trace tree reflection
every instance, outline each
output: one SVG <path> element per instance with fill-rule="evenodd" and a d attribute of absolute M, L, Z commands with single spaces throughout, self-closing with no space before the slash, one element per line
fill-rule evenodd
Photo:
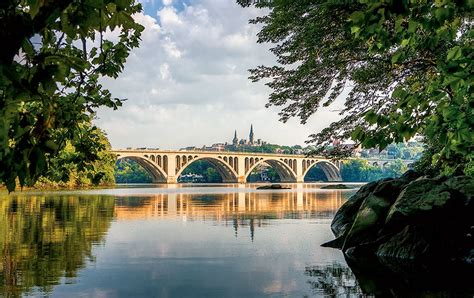
<path fill-rule="evenodd" d="M 84 267 L 87 260 L 93 261 L 92 246 L 102 241 L 109 227 L 114 214 L 114 201 L 113 197 L 94 196 L 80 197 L 74 196 L 52 197 L 21 196 L 4 198 L 0 202 L 0 247 L 2 254 L 2 267 L 0 273 L 0 284 L 3 296 L 19 296 L 39 289 L 44 293 L 51 292 L 53 286 L 59 283 L 61 278 L 74 278 L 78 270 Z"/>
<path fill-rule="evenodd" d="M 471 265 L 441 263 L 433 264 L 406 262 L 399 260 L 392 260 L 380 259 L 373 256 L 365 256 L 355 260 L 346 258 L 347 264 L 334 263 L 323 266 L 309 266 L 305 268 L 305 274 L 311 278 L 308 283 L 315 294 L 333 297 L 347 296 L 404 297 L 473 297 L 474 291 L 472 284 L 472 276 L 474 276 L 474 269 Z"/>
<path fill-rule="evenodd" d="M 325 266 L 309 266 L 305 268 L 305 275 L 306 275 L 312 278 L 307 282 L 315 293 L 315 294 L 333 297 L 358 295 L 357 296 L 362 295 L 362 291 L 359 287 L 355 276 L 347 265 L 338 263 L 333 263 Z"/>

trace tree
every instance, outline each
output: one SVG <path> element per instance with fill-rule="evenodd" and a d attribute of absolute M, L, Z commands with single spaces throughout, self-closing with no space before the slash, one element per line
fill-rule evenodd
<path fill-rule="evenodd" d="M 281 106 L 280 119 L 285 122 L 291 117 L 298 116 L 303 123 L 322 106 L 329 106 L 340 94 L 345 96 L 345 106 L 341 112 L 342 118 L 317 134 L 312 135 L 310 141 L 319 145 L 319 152 L 323 151 L 333 139 L 352 139 L 366 148 L 378 147 L 382 150 L 390 143 L 408 141 L 417 134 L 421 134 L 437 143 L 437 150 L 431 150 L 430 162 L 444 172 L 462 171 L 473 160 L 474 144 L 474 99 L 472 95 L 473 77 L 473 2 L 449 0 L 425 1 L 362 0 L 358 1 L 325 1 L 319 0 L 293 1 L 289 0 L 257 1 L 238 0 L 242 6 L 252 5 L 269 9 L 269 14 L 253 19 L 251 23 L 264 25 L 258 35 L 258 42 L 275 44 L 271 50 L 277 58 L 278 66 L 260 66 L 251 70 L 251 80 L 271 79 L 267 84 L 273 91 L 270 96 L 268 105 Z M 340 148 L 332 152 L 344 156 L 351 152 Z"/>
<path fill-rule="evenodd" d="M 115 170 L 115 181 L 118 183 L 152 183 L 153 181 L 152 176 L 142 167 L 136 162 L 132 160 L 126 160 L 122 159 L 117 162 Z"/>
<path fill-rule="evenodd" d="M 389 177 L 397 177 L 399 176 L 408 170 L 408 167 L 399 159 L 397 159 L 385 166 L 383 172 L 384 172 L 384 176 Z"/>
<path fill-rule="evenodd" d="M 342 163 L 341 174 L 343 181 L 354 182 L 368 182 L 384 178 L 395 178 L 400 176 L 407 171 L 408 167 L 399 159 L 394 160 L 383 166 L 383 168 L 375 165 L 370 165 L 368 161 L 363 159 L 350 159 Z"/>
<path fill-rule="evenodd" d="M 115 183 L 114 174 L 116 157 L 111 151 L 111 147 L 106 135 L 102 130 L 96 128 L 90 131 L 93 135 L 89 136 L 93 141 L 99 143 L 103 149 L 97 151 L 97 158 L 92 161 L 86 162 L 81 152 L 76 149 L 71 142 L 67 142 L 65 147 L 54 156 L 50 158 L 48 170 L 43 176 L 38 179 L 37 186 L 62 186 L 71 187 L 97 185 L 109 185 Z M 85 166 L 78 168 L 79 163 L 85 164 Z"/>
<path fill-rule="evenodd" d="M 142 27 L 133 20 L 132 15 L 141 10 L 141 5 L 132 0 L 51 0 L 47 1 L 33 0 L 5 0 L 0 3 L 0 38 L 2 42 L 0 49 L 0 120 L 0 182 L 4 182 L 9 190 L 14 190 L 18 178 L 20 185 L 31 185 L 42 175 L 47 173 L 50 160 L 68 144 L 72 145 L 81 158 L 76 161 L 80 170 L 86 168 L 99 158 L 98 152 L 105 147 L 94 136 L 96 128 L 89 125 L 96 109 L 103 106 L 115 109 L 121 105 L 122 99 L 112 97 L 111 93 L 102 87 L 98 80 L 102 77 L 116 78 L 122 70 L 127 57 L 131 49 L 138 46 Z M 116 32 L 118 36 L 107 39 L 103 34 L 108 31 Z"/>

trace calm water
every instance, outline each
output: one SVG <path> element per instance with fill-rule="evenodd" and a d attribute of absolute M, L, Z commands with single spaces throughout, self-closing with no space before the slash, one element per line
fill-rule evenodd
<path fill-rule="evenodd" d="M 292 190 L 256 191 L 254 185 L 147 187 L 119 187 L 115 189 L 67 192 L 27 193 L 5 196 L 0 201 L 0 244 L 2 249 L 1 292 L 4 296 L 34 296 L 73 297 L 77 296 L 122 297 L 141 296 L 180 297 L 341 296 L 358 296 L 362 294 L 361 283 L 366 284 L 366 277 L 362 272 L 357 279 L 339 250 L 321 248 L 320 244 L 333 238 L 329 225 L 336 211 L 354 191 L 350 190 L 321 190 L 317 184 L 291 185 Z M 381 283 L 375 279 L 369 278 L 370 287 Z M 450 293 L 441 288 L 441 293 Z"/>

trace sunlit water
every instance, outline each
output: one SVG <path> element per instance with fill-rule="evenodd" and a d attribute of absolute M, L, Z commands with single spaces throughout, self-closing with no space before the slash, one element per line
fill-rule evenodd
<path fill-rule="evenodd" d="M 256 190 L 254 185 L 227 185 L 209 186 L 201 185 L 146 187 L 141 186 L 99 190 L 37 193 L 30 192 L 4 196 L 0 202 L 0 242 L 2 250 L 1 292 L 5 296 L 34 296 L 73 297 L 77 296 L 122 297 L 202 297 L 321 296 L 358 295 L 362 293 L 357 281 L 340 251 L 319 245 L 333 238 L 329 225 L 336 211 L 355 190 L 322 190 L 318 184 L 294 184 L 290 190 Z"/>

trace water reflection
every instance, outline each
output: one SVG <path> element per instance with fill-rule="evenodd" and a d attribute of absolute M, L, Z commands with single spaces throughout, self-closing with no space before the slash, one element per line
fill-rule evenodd
<path fill-rule="evenodd" d="M 0 203 L 0 247 L 2 251 L 2 267 L 0 273 L 0 285 L 3 296 L 43 295 L 60 296 L 72 294 L 94 296 L 101 293 L 107 296 L 127 296 L 123 293 L 145 296 L 154 295 L 158 289 L 175 293 L 171 296 L 185 296 L 195 292 L 198 296 L 247 295 L 294 293 L 305 294 L 308 289 L 305 284 L 302 264 L 318 257 L 320 237 L 328 237 L 327 226 L 336 210 L 350 194 L 339 191 L 321 192 L 248 192 L 220 191 L 207 194 L 200 188 L 195 193 L 161 193 L 124 196 L 48 193 L 42 195 L 26 193 L 3 197 Z M 128 278 L 123 289 L 121 276 L 130 274 L 142 277 L 137 280 Z M 228 276 L 218 284 L 214 285 L 217 276 Z M 271 226 L 275 228 L 262 233 L 257 230 Z M 305 236 L 316 239 L 308 246 Z M 267 261 L 276 258 L 283 261 L 272 264 Z M 162 276 L 152 285 L 153 276 Z M 325 223 L 312 228 L 311 223 Z M 280 220 L 291 220 L 281 225 Z M 218 274 L 205 275 L 205 271 Z M 338 255 L 335 250 L 328 255 Z M 250 285 L 250 280 L 259 281 Z M 99 279 L 107 280 L 98 284 Z"/>
<path fill-rule="evenodd" d="M 33 197 L 21 197 L 1 198 L 0 203 L 0 247 L 2 251 L 2 265 L 0 273 L 0 284 L 3 296 L 17 296 L 34 291 L 37 286 L 41 292 L 48 293 L 59 283 L 61 278 L 69 279 L 75 277 L 78 270 L 85 266 L 87 260 L 93 260 L 92 249 L 93 244 L 100 243 L 110 226 L 113 215 L 114 199 L 94 196 L 85 198 L 71 196 L 65 197 Z"/>
<path fill-rule="evenodd" d="M 343 203 L 347 199 L 347 195 L 340 191 L 333 192 L 321 193 L 288 192 L 282 193 L 246 193 L 242 192 L 222 194 L 158 194 L 154 196 L 138 197 L 125 197 L 116 199 L 115 212 L 117 220 L 146 219 L 165 219 L 180 218 L 185 221 L 211 221 L 216 224 L 232 225 L 236 237 L 239 232 L 239 227 L 248 227 L 252 242 L 255 236 L 255 229 L 266 225 L 270 220 L 279 219 L 301 219 L 305 218 L 324 219 L 331 219 L 336 211 Z"/>
<path fill-rule="evenodd" d="M 208 194 L 158 194 L 153 196 L 131 197 L 121 197 L 116 199 L 115 213 L 118 220 L 153 218 L 159 219 L 176 218 L 182 218 L 186 220 L 207 221 L 212 220 L 218 222 L 236 218 L 285 219 L 318 218 L 331 218 L 335 212 L 347 198 L 347 195 L 343 196 L 341 190 L 328 193 L 305 193 L 301 192 L 293 193 L 246 193 Z"/>
<path fill-rule="evenodd" d="M 102 191 L 108 195 L 99 195 L 97 190 L 66 195 L 62 193 L 24 194 L 3 197 L 0 201 L 0 244 L 2 263 L 0 274 L 0 296 L 39 295 L 62 296 L 105 296 L 122 297 L 137 296 L 210 297 L 214 296 L 259 297 L 263 295 L 290 296 L 312 296 L 407 295 L 415 293 L 444 294 L 469 283 L 461 278 L 459 283 L 449 284 L 446 278 L 437 278 L 436 285 L 444 285 L 441 290 L 432 288 L 430 270 L 423 271 L 424 279 L 408 274 L 420 269 L 399 269 L 387 270 L 388 265 L 369 260 L 356 263 L 346 261 L 340 251 L 318 246 L 333 237 L 328 226 L 336 211 L 352 193 L 338 190 L 322 191 L 309 187 L 287 191 L 259 192 L 230 188 L 215 188 L 193 187 L 182 191 L 178 189 L 147 189 Z M 463 276 L 472 277 L 472 272 L 462 271 Z M 449 268 L 450 276 L 460 270 Z M 462 290 L 460 294 L 473 293 Z M 445 276 L 438 270 L 436 275 Z"/>
<path fill-rule="evenodd" d="M 305 268 L 305 273 L 309 278 L 307 282 L 312 289 L 314 294 L 328 297 L 338 297 L 342 296 L 349 297 L 357 295 L 357 296 L 361 296 L 365 294 L 371 294 L 366 292 L 364 293 L 358 285 L 355 276 L 347 265 L 334 262 L 334 263 L 321 266 L 318 265 L 314 266 L 309 266 Z"/>

